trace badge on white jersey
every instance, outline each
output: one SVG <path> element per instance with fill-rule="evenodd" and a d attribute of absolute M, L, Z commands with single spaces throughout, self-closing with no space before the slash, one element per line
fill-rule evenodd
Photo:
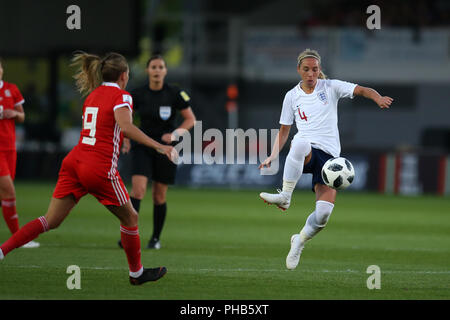
<path fill-rule="evenodd" d="M 327 96 L 325 91 L 322 91 L 317 93 L 318 98 L 323 104 L 327 104 L 328 102 Z"/>
<path fill-rule="evenodd" d="M 171 114 L 171 106 L 161 106 L 160 105 L 159 114 L 162 120 L 166 120 L 170 118 Z"/>

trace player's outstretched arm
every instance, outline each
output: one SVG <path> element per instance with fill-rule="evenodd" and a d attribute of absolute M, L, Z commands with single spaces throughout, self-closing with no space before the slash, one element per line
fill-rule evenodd
<path fill-rule="evenodd" d="M 394 99 L 390 97 L 386 96 L 382 96 L 375 90 L 371 88 L 361 86 L 357 85 L 354 90 L 354 95 L 361 96 L 372 100 L 381 108 L 389 108 L 392 103 Z"/>
<path fill-rule="evenodd" d="M 159 153 L 164 154 L 172 161 L 175 162 L 177 155 L 176 149 L 171 146 L 161 144 L 149 137 L 137 127 L 133 124 L 131 111 L 126 107 L 117 108 L 114 112 L 115 119 L 125 137 L 126 137 L 146 146 L 157 150 Z"/>
<path fill-rule="evenodd" d="M 259 169 L 261 169 L 265 167 L 270 167 L 271 162 L 278 157 L 280 151 L 283 147 L 285 144 L 289 135 L 290 130 L 291 126 L 289 125 L 281 125 L 280 129 L 276 137 L 272 151 L 270 156 L 264 161 L 260 164 Z"/>

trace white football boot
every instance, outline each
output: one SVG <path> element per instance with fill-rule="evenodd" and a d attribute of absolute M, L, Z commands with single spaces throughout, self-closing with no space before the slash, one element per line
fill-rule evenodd
<path fill-rule="evenodd" d="M 277 207 L 284 211 L 288 209 L 290 205 L 290 196 L 286 193 L 278 189 L 278 193 L 276 194 L 265 193 L 265 192 L 260 193 L 260 197 L 265 203 L 278 205 L 277 206 Z"/>
<path fill-rule="evenodd" d="M 40 243 L 33 241 L 31 241 L 27 243 L 20 247 L 23 248 L 38 248 L 40 245 Z"/>
<path fill-rule="evenodd" d="M 4 255 L 2 250 L 0 248 L 0 260 L 4 259 Z"/>
<path fill-rule="evenodd" d="M 296 268 L 299 262 L 300 258 L 300 256 L 304 247 L 304 243 L 302 243 L 301 239 L 299 234 L 293 234 L 291 238 L 291 247 L 286 259 L 286 268 L 292 270 Z"/>

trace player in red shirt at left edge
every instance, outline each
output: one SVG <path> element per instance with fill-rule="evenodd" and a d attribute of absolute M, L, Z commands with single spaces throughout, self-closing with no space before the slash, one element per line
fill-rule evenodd
<path fill-rule="evenodd" d="M 14 182 L 16 171 L 16 165 L 17 155 L 16 151 L 15 122 L 23 123 L 25 118 L 24 108 L 23 110 L 24 99 L 16 85 L 3 81 L 3 75 L 4 71 L 1 57 L 0 59 L 0 151 L 0 195 L 2 211 L 4 219 L 9 229 L 12 234 L 19 230 L 19 225 L 18 216 L 16 208 L 16 196 Z M 31 241 L 23 245 L 24 248 L 34 248 L 39 247 L 39 242 Z"/>
<path fill-rule="evenodd" d="M 12 250 L 36 238 L 42 233 L 58 227 L 82 197 L 88 193 L 92 195 L 120 220 L 121 239 L 129 267 L 129 280 L 132 285 L 139 285 L 148 281 L 155 281 L 164 276 L 167 271 L 166 267 L 144 268 L 141 263 L 141 252 L 138 225 L 138 215 L 131 204 L 127 190 L 117 170 L 118 157 L 124 136 L 158 151 L 174 161 L 178 155 L 172 146 L 160 144 L 143 133 L 132 121 L 132 111 L 133 105 L 131 96 L 125 89 L 129 79 L 129 68 L 126 60 L 121 54 L 111 53 L 102 58 L 98 56 L 78 51 L 72 60 L 78 71 L 75 77 L 80 92 L 87 96 L 83 106 L 82 127 L 79 142 L 63 160 L 58 179 L 47 213 L 25 225 L 10 238 L 0 246 L 0 260 Z"/>

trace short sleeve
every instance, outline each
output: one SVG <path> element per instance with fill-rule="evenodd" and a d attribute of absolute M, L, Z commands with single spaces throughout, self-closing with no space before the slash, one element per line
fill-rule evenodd
<path fill-rule="evenodd" d="M 119 108 L 124 107 L 128 107 L 132 113 L 133 109 L 133 100 L 131 95 L 127 92 L 122 92 L 115 100 L 113 109 L 114 111 Z"/>
<path fill-rule="evenodd" d="M 349 82 L 338 80 L 330 80 L 331 86 L 336 95 L 337 98 L 349 98 L 353 99 L 354 95 L 353 95 L 355 87 L 358 85 L 350 82 Z"/>
<path fill-rule="evenodd" d="M 279 123 L 282 125 L 292 125 L 294 121 L 294 115 L 292 109 L 292 101 L 290 93 L 288 92 L 285 96 L 282 107 L 282 109 Z"/>
<path fill-rule="evenodd" d="M 177 109 L 181 110 L 190 107 L 190 103 L 191 99 L 189 95 L 183 90 L 177 90 Z"/>
<path fill-rule="evenodd" d="M 21 93 L 16 85 L 12 85 L 11 90 L 12 95 L 14 103 L 14 107 L 20 105 L 24 103 L 25 101 Z"/>

